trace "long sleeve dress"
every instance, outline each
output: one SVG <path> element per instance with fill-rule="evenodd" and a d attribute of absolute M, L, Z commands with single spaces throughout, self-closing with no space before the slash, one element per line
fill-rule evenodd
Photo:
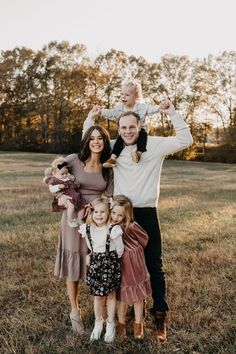
<path fill-rule="evenodd" d="M 135 222 L 124 229 L 123 236 L 124 252 L 120 260 L 121 270 L 121 282 L 120 287 L 117 291 L 117 300 L 124 302 L 126 304 L 132 304 L 139 301 L 143 300 L 151 294 L 151 285 L 149 277 L 147 272 L 144 253 L 144 248 L 146 247 L 148 240 L 148 236 L 145 230 L 138 224 Z"/>
<path fill-rule="evenodd" d="M 66 277 L 73 281 L 77 281 L 81 279 L 85 279 L 86 273 L 86 264 L 87 246 L 85 241 L 78 232 L 78 228 L 72 228 L 67 225 L 67 210 L 63 210 L 60 226 L 60 232 L 57 253 L 54 271 L 55 275 L 61 278 Z M 68 167 L 71 167 L 72 173 L 75 177 L 75 181 L 80 182 L 80 190 L 81 196 L 90 202 L 101 195 L 105 191 L 107 191 L 109 195 L 112 195 L 113 182 L 111 178 L 109 183 L 104 179 L 101 172 L 93 173 L 89 173 L 84 170 L 84 163 L 80 160 L 76 154 L 72 154 L 66 157 L 66 161 L 68 162 Z M 75 217 L 76 219 L 76 212 Z"/>

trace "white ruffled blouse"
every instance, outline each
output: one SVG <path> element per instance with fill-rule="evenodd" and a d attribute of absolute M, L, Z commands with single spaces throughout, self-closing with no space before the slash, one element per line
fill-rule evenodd
<path fill-rule="evenodd" d="M 90 227 L 90 232 L 92 241 L 93 251 L 95 253 L 100 253 L 105 252 L 106 244 L 106 240 L 108 232 L 109 226 L 111 225 L 106 225 L 101 227 L 91 224 Z M 122 237 L 123 232 L 121 227 L 118 225 L 114 225 L 111 231 L 110 239 L 111 237 L 110 246 L 110 251 L 116 250 L 114 251 L 116 251 L 119 258 L 121 257 L 124 251 L 124 246 L 123 242 Z M 86 233 L 86 224 L 82 224 L 79 228 L 82 237 L 86 239 L 87 246 L 91 251 L 91 246 Z"/>

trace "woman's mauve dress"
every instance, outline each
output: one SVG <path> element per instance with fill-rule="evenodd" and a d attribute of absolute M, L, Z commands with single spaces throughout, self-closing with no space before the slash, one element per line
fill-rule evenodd
<path fill-rule="evenodd" d="M 60 233 L 54 272 L 55 275 L 61 277 L 59 278 L 66 277 L 73 281 L 77 281 L 81 279 L 85 279 L 86 271 L 86 261 L 85 261 L 87 250 L 86 242 L 78 232 L 78 228 L 72 228 L 67 225 L 67 210 L 65 209 L 62 214 L 60 226 Z M 82 197 L 86 198 L 89 202 L 100 196 L 105 191 L 107 191 L 108 195 L 112 195 L 113 181 L 110 177 L 109 185 L 104 179 L 101 172 L 93 173 L 84 172 L 84 163 L 80 161 L 76 154 L 70 154 L 66 159 L 70 168 L 71 166 L 71 172 L 75 177 L 76 182 L 80 182 L 80 190 Z M 77 217 L 77 213 L 75 213 L 75 218 Z"/>

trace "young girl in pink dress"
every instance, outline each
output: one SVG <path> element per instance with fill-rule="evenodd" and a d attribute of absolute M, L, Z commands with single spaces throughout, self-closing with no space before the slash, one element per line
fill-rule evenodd
<path fill-rule="evenodd" d="M 134 323 L 134 337 L 137 339 L 142 339 L 144 335 L 143 328 L 143 300 L 147 298 L 151 293 L 151 284 L 147 273 L 144 253 L 144 249 L 148 241 L 148 236 L 145 230 L 138 224 L 134 221 L 132 204 L 129 198 L 122 195 L 118 195 L 113 198 L 111 205 L 111 222 L 116 225 L 118 224 L 124 227 L 123 237 L 124 247 L 124 252 L 121 258 L 121 283 L 120 287 L 117 291 L 118 309 L 118 333 L 124 338 L 126 338 L 126 329 L 125 318 L 127 305 L 134 305 L 135 322 Z"/>

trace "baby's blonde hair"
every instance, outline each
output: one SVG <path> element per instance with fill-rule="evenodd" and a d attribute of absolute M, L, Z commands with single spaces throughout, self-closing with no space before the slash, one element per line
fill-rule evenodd
<path fill-rule="evenodd" d="M 53 160 L 51 164 L 51 167 L 47 168 L 44 173 L 45 175 L 50 174 L 54 174 L 54 173 L 59 171 L 58 165 L 66 164 L 65 165 L 66 168 L 67 162 L 63 156 L 59 156 L 59 157 Z"/>
<path fill-rule="evenodd" d="M 143 99 L 142 88 L 140 80 L 138 80 L 133 78 L 129 78 L 122 81 L 121 87 L 130 87 L 134 89 L 137 97 L 138 102 L 139 101 Z"/>
<path fill-rule="evenodd" d="M 125 215 L 123 223 L 125 227 L 128 227 L 134 220 L 133 208 L 131 200 L 127 197 L 123 195 L 116 195 L 113 199 L 111 207 L 111 211 L 116 205 L 118 206 L 122 206 L 124 209 L 124 213 Z"/>
<path fill-rule="evenodd" d="M 95 199 L 91 202 L 90 203 L 90 208 L 91 208 L 90 212 L 87 217 L 86 222 L 86 223 L 92 225 L 90 224 L 95 224 L 92 218 L 93 210 L 96 206 L 100 204 L 104 205 L 107 212 L 108 217 L 107 218 L 107 225 L 110 221 L 110 217 L 109 202 L 107 198 L 103 197 L 100 197 Z"/>

